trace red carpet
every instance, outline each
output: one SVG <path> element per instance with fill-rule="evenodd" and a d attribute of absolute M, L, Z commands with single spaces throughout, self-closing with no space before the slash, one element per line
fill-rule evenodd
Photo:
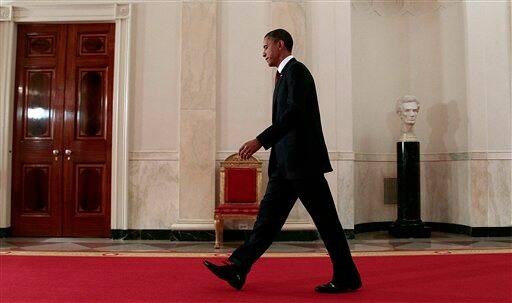
<path fill-rule="evenodd" d="M 387 257 L 355 257 L 363 278 L 363 288 L 358 292 L 337 295 L 317 294 L 312 290 L 316 284 L 327 281 L 330 275 L 330 261 L 326 258 L 263 258 L 254 266 L 243 291 L 237 292 L 215 277 L 202 266 L 201 258 L 107 257 L 45 257 L 23 256 L 0 256 L 0 302 L 214 302 L 434 302 L 512 302 L 512 254 L 479 254 L 472 255 L 397 256 Z"/>

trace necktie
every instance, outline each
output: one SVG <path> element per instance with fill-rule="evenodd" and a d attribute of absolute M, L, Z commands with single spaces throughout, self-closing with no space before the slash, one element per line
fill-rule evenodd
<path fill-rule="evenodd" d="M 278 72 L 280 71 L 276 71 L 275 82 L 276 85 L 279 80 L 281 76 L 282 75 Z"/>

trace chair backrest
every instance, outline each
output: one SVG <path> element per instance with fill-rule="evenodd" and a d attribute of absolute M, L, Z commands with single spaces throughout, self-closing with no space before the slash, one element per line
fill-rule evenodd
<path fill-rule="evenodd" d="M 241 159 L 238 154 L 233 154 L 220 163 L 220 204 L 235 204 L 239 205 L 258 204 L 261 198 L 260 195 L 260 191 L 262 175 L 262 163 L 256 158 L 254 156 L 246 160 Z"/>

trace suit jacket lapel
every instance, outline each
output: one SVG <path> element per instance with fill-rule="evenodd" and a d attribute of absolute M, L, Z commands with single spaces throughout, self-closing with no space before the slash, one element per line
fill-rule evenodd
<path fill-rule="evenodd" d="M 273 101 L 272 116 L 272 120 L 273 124 L 276 120 L 277 108 L 277 94 L 279 87 L 280 82 L 281 84 L 282 78 L 282 74 L 281 77 L 276 84 L 274 89 L 273 96 Z"/>
<path fill-rule="evenodd" d="M 286 72 L 290 66 L 292 62 L 296 61 L 295 57 L 294 59 L 293 57 L 285 66 L 282 71 L 281 75 L 275 86 L 273 94 L 273 101 L 272 118 L 272 122 L 274 123 L 276 119 L 277 111 L 277 95 L 280 85 L 282 82 Z"/>

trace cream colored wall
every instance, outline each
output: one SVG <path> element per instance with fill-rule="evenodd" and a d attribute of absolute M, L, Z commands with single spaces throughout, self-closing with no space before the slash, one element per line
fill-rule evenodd
<path fill-rule="evenodd" d="M 270 15 L 270 4 L 266 2 L 223 2 L 219 5 L 218 50 L 218 59 L 219 65 L 218 74 L 219 80 L 217 98 L 217 124 L 219 135 L 217 146 L 217 151 L 237 151 L 241 144 L 255 137 L 271 123 L 273 74 L 262 57 L 262 46 L 264 34 L 269 31 Z"/>
<path fill-rule="evenodd" d="M 262 36 L 275 27 L 286 27 L 295 37 L 297 58 L 309 67 L 316 81 L 324 131 L 334 171 L 327 176 L 343 225 L 351 229 L 358 223 L 395 220 L 396 207 L 383 204 L 383 178 L 395 176 L 395 141 L 399 134 L 399 120 L 394 112 L 394 99 L 408 93 L 418 96 L 422 105 L 415 131 L 422 142 L 422 216 L 425 221 L 455 223 L 478 227 L 512 225 L 512 194 L 511 32 L 510 3 L 505 1 L 466 1 L 462 2 L 410 1 L 215 1 L 132 1 L 131 17 L 119 16 L 130 20 L 132 38 L 130 69 L 128 229 L 211 229 L 215 194 L 216 163 L 238 149 L 239 145 L 256 135 L 270 123 L 274 69 L 269 69 L 261 57 Z M 299 204 L 290 215 L 289 228 L 310 228 L 308 215 Z M 257 152 L 266 169 L 269 153 Z M 48 13 L 43 6 L 36 6 L 30 12 Z M 8 1 L 8 5 L 17 5 L 26 1 Z M 88 1 L 74 0 L 68 2 L 79 5 Z M 116 1 L 103 0 L 97 3 L 111 4 Z M 71 6 L 64 11 L 71 12 L 79 8 Z"/>
<path fill-rule="evenodd" d="M 457 3 L 438 10 L 430 10 L 422 13 L 418 11 L 417 16 L 408 16 L 409 57 L 408 68 L 408 91 L 419 98 L 422 107 L 417 129 L 417 133 L 422 143 L 422 152 L 427 153 L 459 152 L 467 151 L 468 145 L 467 124 L 465 54 L 464 19 L 463 3 Z"/>
<path fill-rule="evenodd" d="M 177 221 L 179 210 L 179 197 L 178 193 L 179 165 L 178 157 L 179 141 L 179 125 L 181 40 L 181 5 L 178 1 L 166 3 L 142 3 L 132 4 L 132 54 L 130 67 L 132 72 L 131 88 L 130 127 L 129 139 L 130 143 L 129 180 L 128 193 L 129 199 L 128 214 L 128 228 L 137 229 L 170 229 L 173 223 Z"/>
<path fill-rule="evenodd" d="M 218 116 L 217 122 L 220 134 L 218 145 L 218 151 L 236 151 L 243 142 L 253 138 L 270 124 L 273 83 L 276 68 L 269 68 L 262 57 L 262 46 L 263 36 L 272 29 L 270 25 L 271 11 L 269 2 L 242 3 L 238 2 L 223 2 L 220 6 L 219 53 L 220 71 L 219 69 Z M 305 6 L 306 40 L 305 49 L 299 49 L 300 45 L 294 47 L 294 55 L 308 66 L 316 81 L 324 132 L 329 150 L 335 151 L 337 142 L 336 111 L 338 106 L 336 86 L 341 73 L 336 70 L 336 43 L 344 43 L 337 39 L 337 32 L 331 30 L 335 24 L 336 4 L 308 2 Z"/>
<path fill-rule="evenodd" d="M 467 42 L 468 106 L 470 145 L 471 151 L 510 151 L 512 137 L 510 136 L 511 122 L 510 60 L 510 49 L 511 45 L 510 34 L 510 4 L 505 2 L 499 2 L 488 5 L 481 3 L 471 2 L 466 5 L 465 10 L 467 29 L 466 38 Z"/>
<path fill-rule="evenodd" d="M 322 122 L 322 127 L 328 149 L 332 151 L 336 150 L 336 114 L 337 94 L 336 87 L 337 78 L 336 71 L 336 53 L 337 31 L 333 30 L 335 23 L 336 5 L 332 3 L 321 3 L 309 2 L 307 6 L 306 15 L 307 32 L 306 45 L 306 55 L 302 60 L 307 64 L 315 80 L 320 111 Z"/>
<path fill-rule="evenodd" d="M 503 10 L 508 4 L 488 5 L 484 8 L 458 3 L 436 10 L 429 6 L 415 7 L 407 14 L 397 14 L 394 7 L 384 7 L 379 15 L 347 2 L 225 2 L 216 3 L 216 17 L 208 21 L 215 25 L 215 58 L 201 64 L 209 72 L 215 68 L 213 95 L 216 104 L 203 109 L 191 109 L 195 113 L 202 111 L 215 114 L 214 126 L 205 128 L 193 125 L 212 125 L 210 120 L 180 123 L 180 113 L 183 109 L 183 97 L 203 96 L 194 86 L 183 85 L 183 54 L 196 44 L 183 44 L 182 32 L 194 32 L 192 17 L 183 20 L 183 4 L 178 2 L 166 3 L 138 3 L 134 5 L 132 72 L 130 191 L 130 228 L 165 229 L 170 228 L 195 229 L 213 228 L 212 221 L 205 212 L 212 209 L 214 201 L 200 199 L 180 200 L 181 193 L 195 191 L 198 197 L 204 192 L 209 198 L 216 177 L 212 170 L 200 176 L 206 182 L 179 182 L 189 165 L 180 165 L 180 150 L 195 152 L 182 146 L 197 134 L 214 133 L 209 137 L 208 149 L 202 151 L 205 167 L 213 167 L 247 140 L 252 139 L 270 123 L 274 69 L 269 69 L 260 55 L 263 35 L 281 22 L 289 25 L 298 43 L 294 54 L 309 67 L 316 81 L 324 131 L 334 169 L 327 177 L 344 227 L 351 228 L 358 223 L 395 220 L 396 207 L 383 204 L 383 177 L 395 177 L 395 141 L 399 134 L 399 120 L 394 111 L 394 99 L 408 93 L 418 96 L 422 106 L 415 130 L 422 143 L 422 214 L 425 221 L 455 223 L 476 226 L 504 226 L 511 223 L 510 166 L 510 16 Z M 309 226 L 309 216 L 299 204 L 293 210 L 288 221 L 293 226 Z M 200 10 L 192 4 L 187 6 L 187 16 L 212 16 L 209 4 Z M 475 151 L 501 151 L 479 160 Z M 256 154 L 267 165 L 269 152 L 261 151 Z M 183 23 L 192 27 L 184 30 Z"/>
<path fill-rule="evenodd" d="M 369 153 L 394 153 L 394 143 L 399 134 L 399 123 L 394 112 L 394 99 L 408 92 L 409 65 L 408 26 L 407 18 L 402 16 L 382 16 L 365 10 L 361 10 L 355 6 L 352 10 L 352 70 L 353 114 L 355 151 Z M 422 124 L 422 114 L 418 118 L 418 125 Z"/>
<path fill-rule="evenodd" d="M 421 153 L 467 152 L 467 137 L 465 57 L 464 28 L 464 7 L 462 3 L 452 4 L 440 9 L 432 1 L 432 5 L 402 7 L 398 2 L 377 3 L 371 8 L 355 4 L 352 9 L 352 34 L 354 125 L 355 151 L 363 156 L 356 163 L 356 199 L 355 222 L 360 223 L 380 221 L 391 221 L 396 219 L 396 206 L 383 204 L 384 191 L 383 178 L 396 177 L 396 166 L 394 156 L 401 122 L 395 112 L 395 100 L 399 97 L 408 94 L 416 95 L 422 104 L 415 128 L 415 132 L 421 143 Z M 450 167 L 460 167 L 460 163 L 441 162 L 442 170 L 437 169 L 436 162 L 424 162 L 422 166 L 422 176 L 429 175 L 422 182 L 422 219 L 426 221 L 438 221 L 465 224 L 469 223 L 468 216 L 459 218 L 469 198 L 468 191 L 459 192 L 468 182 L 468 175 Z M 456 211 L 442 212 L 448 208 Z M 441 177 L 443 182 L 436 182 Z"/>
<path fill-rule="evenodd" d="M 465 11 L 467 27 L 466 33 L 467 49 L 467 82 L 469 129 L 469 148 L 476 155 L 470 160 L 471 177 L 469 185 L 471 196 L 470 218 L 472 226 L 499 226 L 510 225 L 512 221 L 511 176 L 512 178 L 511 143 L 512 138 L 511 123 L 512 119 L 510 81 L 511 46 L 510 33 L 511 28 L 510 9 L 510 2 L 499 2 L 489 6 L 484 3 L 471 2 L 466 4 Z"/>
<path fill-rule="evenodd" d="M 452 5 L 440 10 L 411 8 L 408 14 L 392 13 L 385 13 L 388 6 L 400 6 L 396 3 L 389 2 L 375 7 L 381 14 L 354 6 L 352 13 L 352 35 L 354 122 L 355 151 L 363 153 L 395 153 L 395 141 L 399 136 L 400 121 L 394 110 L 395 99 L 408 93 L 417 96 L 421 103 L 421 108 L 415 128 L 415 132 L 422 144 L 422 152 L 431 153 L 467 151 L 466 91 L 464 37 L 464 26 L 463 3 Z"/>
<path fill-rule="evenodd" d="M 332 160 L 334 171 L 326 176 L 337 204 L 342 222 L 347 228 L 353 228 L 353 165 L 337 159 L 336 152 L 340 149 L 346 151 L 352 149 L 352 113 L 350 95 L 350 40 L 350 3 L 307 2 L 302 4 L 259 2 L 250 3 L 230 2 L 222 2 L 219 6 L 219 70 L 218 77 L 219 83 L 217 104 L 218 160 L 237 150 L 242 143 L 253 138 L 271 124 L 271 105 L 275 68 L 269 68 L 262 57 L 262 42 L 264 34 L 278 26 L 282 26 L 294 34 L 294 56 L 308 66 L 315 79 L 322 119 L 322 123 L 327 145 L 333 155 Z M 297 203 L 289 216 L 288 225 L 309 224 L 310 218 L 301 204 Z M 268 152 L 261 151 L 255 154 L 267 164 Z M 337 67 L 344 69 L 338 71 Z M 263 183 L 267 181 L 265 176 Z"/>
<path fill-rule="evenodd" d="M 130 134 L 131 151 L 177 151 L 179 147 L 178 135 L 179 131 L 179 105 L 180 97 L 179 93 L 180 57 L 181 4 L 177 2 L 151 4 L 147 3 L 134 4 L 133 10 L 132 33 L 133 37 L 131 65 L 132 75 L 132 88 L 131 92 L 132 98 L 130 116 L 132 122 Z"/>
<path fill-rule="evenodd" d="M 510 46 L 510 5 L 505 2 L 465 2 L 440 4 L 435 2 L 407 5 L 402 9 L 399 3 L 376 3 L 372 8 L 354 4 L 352 14 L 354 128 L 356 159 L 356 223 L 395 220 L 396 207 L 383 204 L 383 178 L 396 176 L 394 153 L 399 126 L 399 121 L 393 110 L 394 100 L 404 94 L 415 94 L 422 103 L 415 131 L 421 143 L 422 160 L 421 171 L 422 220 L 427 221 L 453 223 L 475 226 L 509 226 L 512 220 L 511 175 L 511 147 Z"/>

